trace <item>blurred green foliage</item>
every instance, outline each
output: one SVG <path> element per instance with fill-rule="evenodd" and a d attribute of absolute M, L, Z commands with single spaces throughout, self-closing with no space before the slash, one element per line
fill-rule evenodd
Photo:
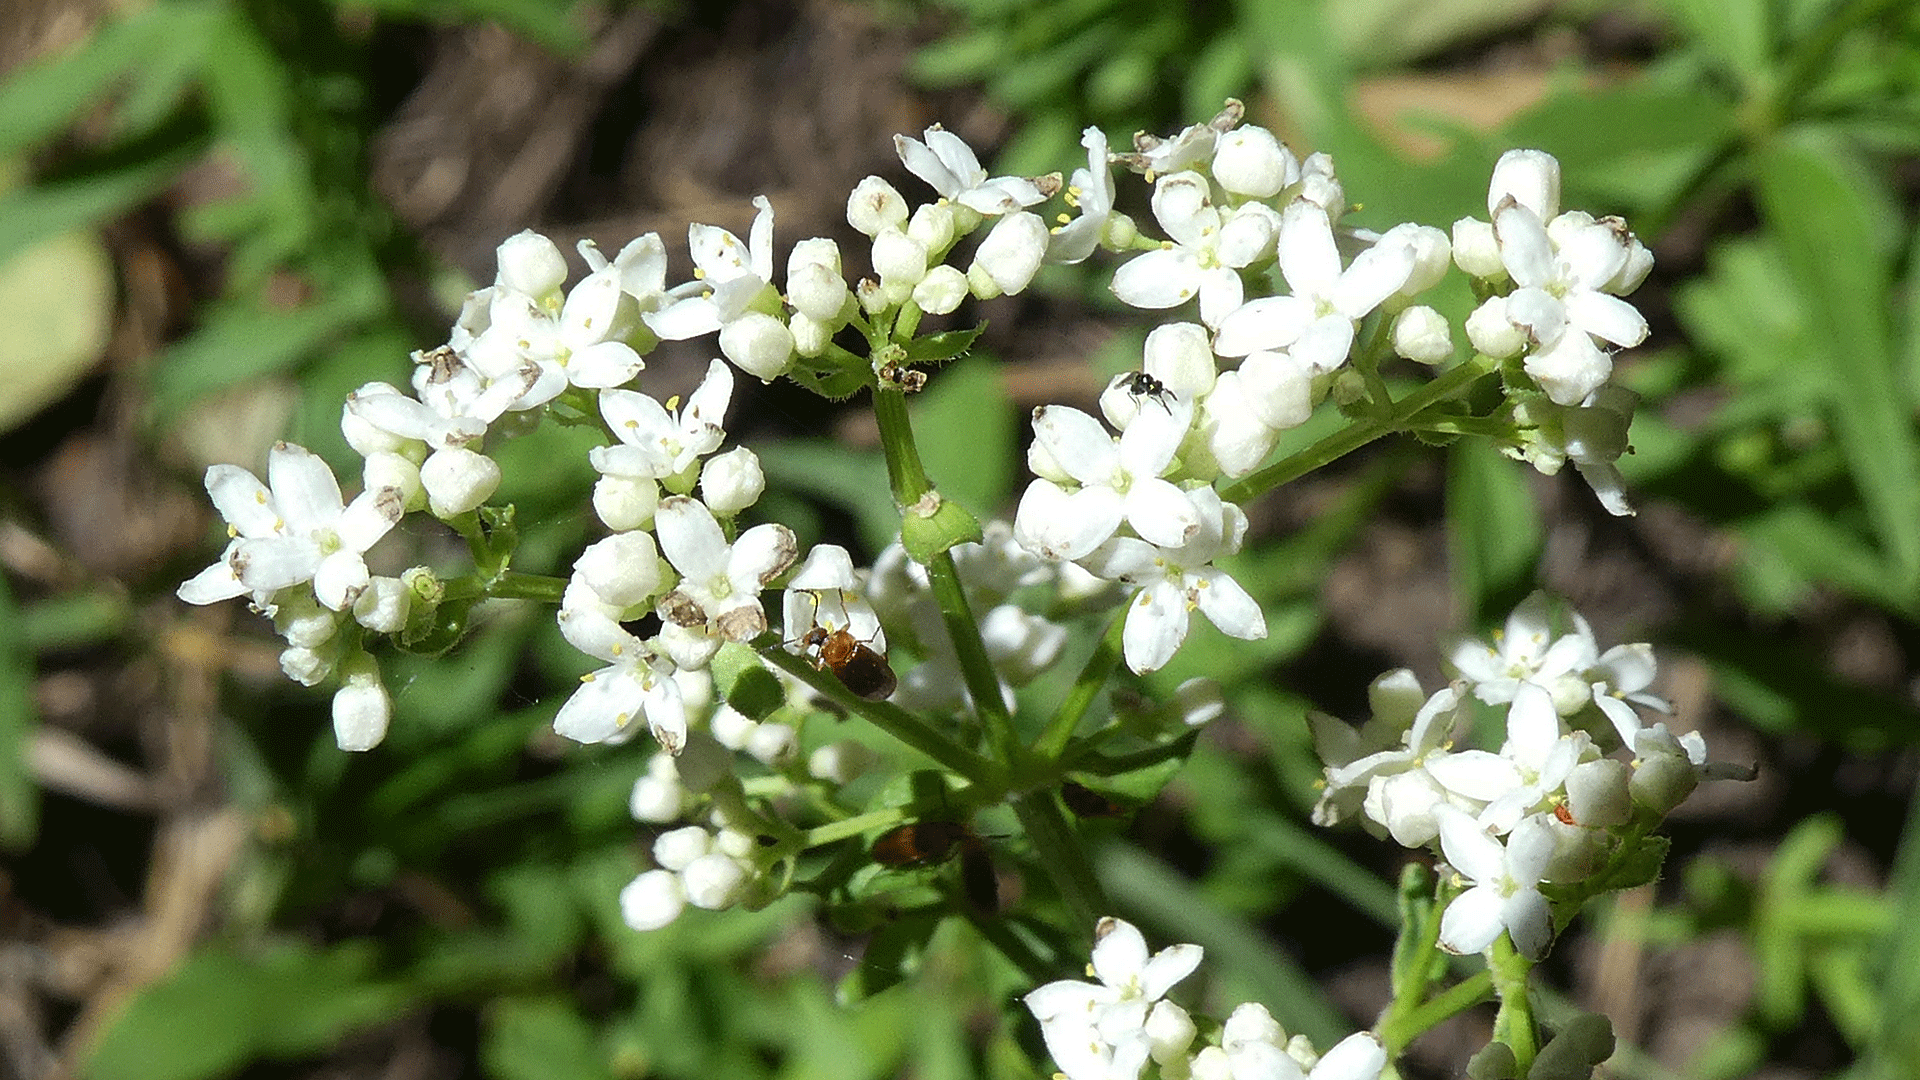
<path fill-rule="evenodd" d="M 1637 500 L 1672 504 L 1739 540 L 1724 577 L 1747 614 L 1689 612 L 1667 641 L 1709 661 L 1721 696 L 1755 727 L 1869 752 L 1914 746 L 1920 726 L 1909 698 L 1849 684 L 1772 630 L 1822 593 L 1870 604 L 1911 636 L 1920 602 L 1920 282 L 1911 170 L 1920 148 L 1920 8 L 1897 0 L 1669 0 L 1641 10 L 1657 48 L 1603 80 L 1574 78 L 1490 133 L 1425 117 L 1442 150 L 1412 161 L 1351 109 L 1358 80 L 1440 57 L 1486 35 L 1525 40 L 1583 24 L 1601 5 L 1226 0 L 944 0 L 945 34 L 914 61 L 927 84 L 980 87 L 1017 122 L 1001 164 L 1012 171 L 1071 167 L 1081 126 L 1164 132 L 1211 114 L 1229 94 L 1341 164 L 1367 226 L 1483 214 L 1486 169 L 1502 147 L 1530 144 L 1561 158 L 1572 204 L 1622 213 L 1649 242 L 1707 233 L 1698 261 L 1655 271 L 1677 332 L 1622 371 L 1646 399 L 1624 467 Z M 237 701 L 226 764 L 231 795 L 254 818 L 289 822 L 244 857 L 217 941 L 132 1004 L 93 1051 L 87 1077 L 177 1080 L 230 1074 L 252 1061 L 323 1055 L 348 1033 L 441 1005 L 480 1016 L 480 1070 L 495 1077 L 1029 1076 L 1010 999 L 1030 984 L 964 920 L 904 912 L 838 973 L 775 964 L 800 902 L 722 918 L 697 912 L 648 936 L 624 929 L 613 899 L 640 859 L 624 800 L 641 755 L 613 749 L 529 753 L 579 659 L 530 611 L 493 612 L 450 661 L 394 664 L 397 713 L 388 752 L 349 759 L 290 694 Z M 583 45 L 563 6 L 534 0 L 251 4 L 169 0 L 112 20 L 78 48 L 17 72 L 0 87 L 0 156 L 40 155 L 31 182 L 0 196 L 0 258 L 140 207 L 191 168 L 221 167 L 245 178 L 237 193 L 182 212 L 186 237 L 225 252 L 221 291 L 151 369 L 154 413 L 169 418 L 209 393 L 266 373 L 298 379 L 307 392 L 291 436 L 330 446 L 341 394 L 423 344 L 399 316 L 390 277 L 427 268 L 365 183 L 372 132 L 367 20 L 497 21 L 562 53 Z M 1205 639 L 1141 688 L 1161 696 L 1188 676 L 1221 671 L 1252 745 L 1199 744 L 1177 787 L 1181 833 L 1213 854 L 1195 866 L 1107 838 L 1098 863 L 1109 893 L 1160 940 L 1200 941 L 1217 961 L 1215 1000 L 1264 999 L 1289 1027 L 1324 1039 L 1341 1028 L 1301 961 L 1274 947 L 1265 931 L 1312 891 L 1332 894 L 1386 945 L 1396 918 L 1390 886 L 1303 824 L 1317 765 L 1296 698 L 1270 674 L 1304 657 L 1324 623 L 1319 591 L 1332 566 L 1420 454 L 1408 448 L 1372 458 L 1307 528 L 1242 554 L 1233 571 L 1268 609 L 1267 641 Z M 1742 1076 L 1817 1004 L 1860 1059 L 1854 1077 L 1898 1077 L 1920 1058 L 1920 833 L 1911 819 L 1888 891 L 1821 885 L 1817 871 L 1839 838 L 1832 818 L 1810 817 L 1794 830 L 1759 883 L 1696 864 L 1683 907 L 1657 914 L 1643 932 L 1672 943 L 1731 927 L 1747 940 L 1760 979 L 1750 1012 L 1687 1075 Z M 1529 588 L 1545 527 L 1520 471 L 1469 446 L 1449 452 L 1446 511 L 1459 601 L 1483 622 Z M 934 385 L 916 413 L 930 472 L 963 503 L 991 510 L 1015 491 L 1018 417 L 978 402 L 995 384 L 984 364 L 960 364 Z M 58 643 L 124 632 L 125 613 L 75 622 L 0 594 L 0 837 L 23 844 L 34 831 L 32 782 L 22 767 L 34 657 Z M 879 457 L 814 443 L 759 447 L 774 485 L 763 510 L 792 522 L 839 512 L 876 549 L 895 529 Z M 528 443 L 516 465 L 530 560 L 556 560 L 585 526 L 540 499 L 579 487 L 562 454 Z M 268 295 L 288 275 L 307 297 L 291 310 Z M 346 896 L 372 899 L 373 923 L 340 914 Z M 292 928 L 327 924 L 326 946 Z"/>

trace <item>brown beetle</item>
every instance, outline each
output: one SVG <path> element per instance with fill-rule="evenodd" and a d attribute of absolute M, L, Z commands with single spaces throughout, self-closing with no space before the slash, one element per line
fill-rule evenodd
<path fill-rule="evenodd" d="M 800 644 L 810 652 L 816 668 L 830 670 L 848 690 L 864 700 L 880 701 L 891 695 L 897 686 L 897 679 L 885 657 L 844 628 L 831 630 L 816 624 L 801 637 Z"/>

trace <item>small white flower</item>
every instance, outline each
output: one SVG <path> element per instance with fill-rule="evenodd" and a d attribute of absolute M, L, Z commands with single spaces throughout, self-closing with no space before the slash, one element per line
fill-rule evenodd
<path fill-rule="evenodd" d="M 1613 227 L 1576 212 L 1563 213 L 1546 226 L 1530 209 L 1516 203 L 1505 203 L 1494 213 L 1494 230 L 1499 240 L 1503 263 L 1518 288 L 1507 297 L 1507 316 L 1526 329 L 1538 346 L 1525 357 L 1524 368 L 1558 405 L 1577 404 L 1598 389 L 1611 373 L 1612 360 L 1595 339 L 1626 348 L 1642 343 L 1649 332 L 1645 318 L 1629 303 L 1603 290 L 1625 268 L 1630 250 L 1625 237 Z"/>
<path fill-rule="evenodd" d="M 1082 560 L 1082 565 L 1100 577 L 1141 586 L 1130 602 L 1123 633 L 1123 654 L 1130 669 L 1139 674 L 1163 667 L 1189 633 L 1189 612 L 1197 607 L 1222 633 L 1246 640 L 1262 639 L 1268 632 L 1259 604 L 1229 574 L 1209 564 L 1217 557 L 1238 551 L 1245 533 L 1246 517 L 1237 505 L 1222 502 L 1212 487 L 1199 487 L 1186 494 L 1198 512 L 1200 528 L 1184 546 L 1164 548 L 1133 537 L 1113 537 Z"/>
<path fill-rule="evenodd" d="M 959 137 L 936 125 L 924 131 L 925 142 L 901 135 L 895 135 L 896 150 L 906 167 L 943 197 L 987 216 L 1006 214 L 1044 201 L 1046 196 L 1032 180 L 1015 177 L 990 178 L 971 148 Z"/>
<path fill-rule="evenodd" d="M 1072 1061 L 1088 1054 L 1104 1068 L 1112 1065 L 1116 1047 L 1125 1047 L 1124 1060 L 1139 1062 L 1133 1065 L 1135 1076 L 1149 1054 L 1145 1030 L 1150 1007 L 1197 967 L 1204 955 L 1200 945 L 1172 945 L 1149 956 L 1144 937 L 1130 923 L 1108 916 L 1099 922 L 1089 972 L 1100 980 L 1097 984 L 1065 979 L 1049 983 L 1027 994 L 1024 1001 L 1046 1031 L 1056 1031 L 1067 1037 L 1047 1039 L 1057 1065 L 1067 1068 L 1062 1052 Z M 1104 1076 L 1110 1073 L 1092 1072 L 1083 1075 Z"/>
<path fill-rule="evenodd" d="M 1244 290 L 1238 270 L 1271 253 L 1279 221 L 1271 209 L 1260 203 L 1247 203 L 1224 215 L 1213 203 L 1208 180 L 1197 172 L 1183 172 L 1159 178 L 1152 199 L 1153 214 L 1170 238 L 1160 249 L 1146 252 L 1121 265 L 1115 272 L 1110 287 L 1119 300 L 1136 307 L 1156 309 L 1175 307 L 1198 296 L 1201 321 L 1212 327 L 1243 305 Z"/>
<path fill-rule="evenodd" d="M 847 210 L 847 218 L 851 226 L 869 237 L 876 237 L 885 227 L 903 228 L 908 220 L 908 208 L 904 199 L 892 185 L 880 177 L 870 175 L 858 183 L 850 193 Z"/>
<path fill-rule="evenodd" d="M 690 793 L 679 781 L 674 757 L 667 753 L 657 753 L 649 759 L 646 773 L 637 778 L 630 794 L 629 807 L 630 815 L 637 821 L 653 823 L 666 823 L 678 820 L 690 806 Z"/>
<path fill-rule="evenodd" d="M 729 641 L 747 641 L 768 627 L 759 596 L 761 589 L 793 562 L 798 549 L 793 533 L 783 525 L 768 523 L 749 528 L 730 545 L 708 507 L 692 498 L 677 496 L 662 500 L 654 521 L 662 552 L 683 578 L 659 604 L 664 619 L 683 627 L 708 626 Z"/>
<path fill-rule="evenodd" d="M 608 662 L 607 666 L 582 677 L 580 685 L 555 715 L 554 730 L 564 736 L 587 744 L 623 740 L 635 718 L 644 717 L 659 744 L 670 753 L 678 753 L 687 742 L 686 709 L 670 662 L 656 657 L 652 648 L 619 625 L 620 609 L 605 604 L 582 582 L 576 580 L 568 585 L 557 617 L 563 636 L 582 652 Z"/>
<path fill-rule="evenodd" d="M 1450 324 L 1433 308 L 1422 305 L 1415 305 L 1405 309 L 1396 317 L 1393 326 L 1393 346 L 1396 354 L 1419 363 L 1431 365 L 1442 363 L 1453 356 L 1453 347 Z"/>
<path fill-rule="evenodd" d="M 1551 829 L 1540 816 L 1528 817 L 1513 828 L 1504 845 L 1486 832 L 1468 815 L 1449 807 L 1437 809 L 1442 848 L 1448 863 L 1474 884 L 1451 902 L 1442 916 L 1439 940 L 1444 949 L 1459 954 L 1480 952 L 1488 948 L 1503 931 L 1509 933 L 1517 951 L 1529 959 L 1541 959 L 1552 939 L 1552 921 L 1549 906 L 1537 888 L 1556 844 Z"/>
<path fill-rule="evenodd" d="M 385 738 L 391 715 L 391 700 L 380 679 L 378 667 L 370 655 L 360 651 L 341 663 L 339 669 L 343 677 L 343 685 L 332 698 L 332 718 L 338 746 L 341 750 L 355 752 L 370 750 Z"/>
<path fill-rule="evenodd" d="M 1044 222 L 1037 214 L 1023 211 L 1004 215 L 977 247 L 973 265 L 992 279 L 1000 295 L 1016 295 L 1024 290 L 1037 272 L 1047 253 L 1048 233 Z"/>
<path fill-rule="evenodd" d="M 1220 319 L 1214 347 L 1222 356 L 1242 356 L 1261 350 L 1285 349 L 1314 372 L 1329 372 L 1344 363 L 1352 347 L 1356 323 L 1407 283 L 1414 269 L 1415 247 L 1404 239 L 1384 240 L 1365 249 L 1343 270 L 1328 211 L 1309 201 L 1296 199 L 1282 214 L 1277 247 L 1279 268 L 1292 294 L 1254 299 Z"/>
<path fill-rule="evenodd" d="M 1177 547 L 1194 537 L 1202 526 L 1191 496 L 1160 476 L 1168 470 L 1192 422 L 1193 404 L 1168 397 L 1167 408 L 1143 410 L 1116 440 L 1094 417 L 1066 406 L 1042 406 L 1033 413 L 1035 443 L 1081 487 L 1071 494 L 1050 480 L 1036 479 L 1030 485 L 1015 516 L 1014 534 L 1025 547 L 1048 558 L 1074 560 L 1106 541 L 1124 520 L 1144 539 L 1164 547 Z"/>
<path fill-rule="evenodd" d="M 708 459 L 701 471 L 700 486 L 703 502 L 718 515 L 734 515 L 755 503 L 765 489 L 765 475 L 758 458 L 750 449 L 741 446 Z"/>
<path fill-rule="evenodd" d="M 305 449 L 282 441 L 269 452 L 268 483 L 263 485 L 251 472 L 233 465 L 210 466 L 205 482 L 209 497 L 228 523 L 233 539 L 217 563 L 180 586 L 176 594 L 187 603 L 206 604 L 250 593 L 262 605 L 278 590 L 311 581 L 318 601 L 334 611 L 348 610 L 372 579 L 363 556 L 402 516 L 401 492 L 388 488 L 364 492 L 349 504 L 343 504 L 338 484 L 325 462 Z"/>
<path fill-rule="evenodd" d="M 1528 596 L 1509 616 L 1503 628 L 1494 633 L 1494 646 L 1475 639 L 1463 639 L 1450 650 L 1449 661 L 1460 677 L 1471 685 L 1474 695 L 1487 704 L 1502 704 L 1511 701 L 1523 683 L 1534 683 L 1552 692 L 1556 701 L 1585 699 L 1587 692 L 1585 680 L 1580 677 L 1599 652 L 1584 621 L 1577 621 L 1573 630 L 1565 635 L 1555 634 L 1551 599 L 1539 591 Z M 1561 684 L 1570 680 L 1574 685 L 1570 693 Z"/>
<path fill-rule="evenodd" d="M 672 412 L 648 395 L 626 390 L 604 390 L 600 396 L 601 412 L 609 428 L 620 441 L 620 445 L 594 448 L 589 453 L 589 461 L 600 473 L 619 476 L 661 479 L 686 473 L 700 457 L 714 452 L 726 438 L 722 423 L 733 391 L 733 377 L 728 367 L 717 359 L 711 362 L 707 375 L 679 412 Z"/>
<path fill-rule="evenodd" d="M 1301 167 L 1299 160 L 1270 130 L 1250 124 L 1223 134 L 1217 140 L 1211 170 L 1214 177 L 1225 190 L 1240 196 L 1256 199 L 1268 199 L 1300 179 Z"/>
<path fill-rule="evenodd" d="M 623 921 L 632 929 L 643 932 L 662 928 L 672 923 L 684 910 L 688 900 L 679 875 L 667 870 L 657 869 L 643 872 L 620 891 L 619 902 Z"/>

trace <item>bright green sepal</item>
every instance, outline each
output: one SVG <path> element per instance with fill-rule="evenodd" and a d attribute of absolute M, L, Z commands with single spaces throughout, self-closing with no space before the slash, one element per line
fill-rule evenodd
<path fill-rule="evenodd" d="M 961 543 L 981 541 L 983 535 L 979 520 L 963 507 L 940 496 L 937 491 L 930 490 L 918 502 L 904 509 L 902 525 L 902 543 L 910 557 L 924 565 L 931 562 L 936 556 Z"/>

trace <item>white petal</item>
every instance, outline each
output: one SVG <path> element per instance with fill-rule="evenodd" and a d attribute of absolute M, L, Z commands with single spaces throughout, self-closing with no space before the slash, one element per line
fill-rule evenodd
<path fill-rule="evenodd" d="M 246 539 L 231 547 L 230 564 L 240 579 L 250 590 L 270 593 L 289 586 L 310 580 L 323 557 L 315 544 L 303 538 L 272 537 L 258 540 Z"/>
<path fill-rule="evenodd" d="M 1194 172 L 1181 172 L 1162 177 L 1156 184 L 1151 203 L 1155 217 L 1173 240 L 1185 249 L 1211 249 L 1221 226 L 1219 211 L 1211 203 L 1207 179 Z"/>
<path fill-rule="evenodd" d="M 1170 583 L 1161 581 L 1144 589 L 1131 601 L 1123 631 L 1123 653 L 1129 668 L 1137 674 L 1157 670 L 1169 660 L 1187 635 L 1189 618 L 1184 594 Z"/>
<path fill-rule="evenodd" d="M 1515 282 L 1522 287 L 1543 287 L 1552 275 L 1553 259 L 1551 242 L 1541 221 L 1531 211 L 1517 205 L 1508 205 L 1494 213 L 1494 231 L 1500 245 L 1502 262 Z"/>
<path fill-rule="evenodd" d="M 1098 484 L 1112 480 L 1122 458 L 1113 438 L 1095 418 L 1079 410 L 1064 406 L 1041 406 L 1035 410 L 1032 421 L 1036 440 L 1042 443 L 1049 454 L 1075 479 L 1084 484 Z"/>
<path fill-rule="evenodd" d="M 1518 952 L 1529 959 L 1537 960 L 1544 956 L 1552 937 L 1550 908 L 1541 893 L 1532 889 L 1522 889 L 1507 898 L 1502 905 L 1501 920 L 1511 937 Z"/>
<path fill-rule="evenodd" d="M 1143 539 L 1158 546 L 1170 548 L 1184 545 L 1198 533 L 1201 527 L 1200 517 L 1190 498 L 1179 488 L 1167 481 L 1151 478 L 1136 478 L 1124 497 L 1126 518 Z"/>
<path fill-rule="evenodd" d="M 962 193 L 956 201 L 987 216 L 1011 214 L 1022 208 L 1045 201 L 1046 195 L 1029 179 L 1018 177 L 1000 177 L 990 179 Z"/>
<path fill-rule="evenodd" d="M 291 530 L 301 532 L 334 525 L 344 508 L 337 480 L 324 461 L 303 447 L 283 442 L 276 445 L 270 453 L 268 482 L 274 505 Z"/>
<path fill-rule="evenodd" d="M 655 524 L 661 550 L 672 564 L 686 579 L 704 581 L 725 572 L 729 551 L 722 530 L 704 505 L 689 497 L 677 496 L 662 500 L 655 516 Z"/>
<path fill-rule="evenodd" d="M 1515 765 L 1508 759 L 1483 750 L 1471 749 L 1454 753 L 1430 755 L 1425 765 L 1432 778 L 1449 791 L 1480 802 L 1496 799 L 1519 786 L 1523 782 Z"/>
<path fill-rule="evenodd" d="M 1134 537 L 1113 537 L 1079 560 L 1079 564 L 1089 572 L 1100 578 L 1137 584 L 1159 570 L 1159 551 L 1153 545 Z"/>
<path fill-rule="evenodd" d="M 198 605 L 210 604 L 243 595 L 249 591 L 247 587 L 235 574 L 225 555 L 194 577 L 181 584 L 176 591 L 177 597 L 185 602 Z"/>
<path fill-rule="evenodd" d="M 556 714 L 553 725 L 558 734 L 584 744 L 600 743 L 621 734 L 642 708 L 642 691 L 638 681 L 625 673 L 620 666 L 611 666 L 584 677 L 580 685 Z"/>
<path fill-rule="evenodd" d="M 1331 296 L 1340 279 L 1342 267 L 1328 216 L 1324 208 L 1304 200 L 1296 200 L 1285 208 L 1277 244 L 1279 268 L 1293 294 L 1299 297 L 1316 297 Z"/>
<path fill-rule="evenodd" d="M 1148 309 L 1162 309 L 1177 306 L 1198 295 L 1201 284 L 1201 271 L 1192 253 L 1176 247 L 1148 251 L 1123 264 L 1115 270 L 1110 287 L 1115 296 L 1128 305 Z"/>
<path fill-rule="evenodd" d="M 574 353 L 568 363 L 568 378 L 573 385 L 595 389 L 619 386 L 628 382 L 644 368 L 644 362 L 633 348 L 623 342 L 609 341 L 593 345 Z"/>
<path fill-rule="evenodd" d="M 321 604 L 332 610 L 341 611 L 348 610 L 370 583 L 371 575 L 365 562 L 359 553 L 347 550 L 335 552 L 321 560 L 314 573 L 313 584 L 316 597 Z"/>
<path fill-rule="evenodd" d="M 1231 636 L 1245 640 L 1261 640 L 1268 635 L 1262 607 L 1231 577 L 1213 567 L 1191 574 L 1201 579 L 1201 584 L 1192 591 L 1200 610 L 1217 628 Z"/>
<path fill-rule="evenodd" d="M 1315 318 L 1311 301 L 1301 297 L 1281 296 L 1254 299 L 1222 318 L 1213 345 L 1214 351 L 1224 357 L 1244 356 L 1257 351 L 1282 349 L 1292 344 Z"/>
<path fill-rule="evenodd" d="M 710 298 L 703 296 L 689 296 L 676 301 L 659 311 L 644 313 L 642 319 L 657 336 L 666 340 L 686 340 L 718 331 L 722 324 L 717 307 Z"/>
<path fill-rule="evenodd" d="M 1584 400 L 1604 384 L 1612 372 L 1611 357 L 1595 345 L 1585 332 L 1568 332 L 1552 345 L 1531 352 L 1523 359 L 1523 369 L 1540 384 L 1551 400 L 1560 405 L 1573 406 Z"/>
<path fill-rule="evenodd" d="M 1455 808 L 1442 806 L 1435 809 L 1435 815 L 1443 851 L 1448 862 L 1469 879 L 1481 883 L 1499 880 L 1506 873 L 1506 859 L 1503 845 L 1485 832 L 1473 818 Z"/>
<path fill-rule="evenodd" d="M 1204 951 L 1201 946 L 1193 944 L 1177 944 L 1165 948 L 1154 954 L 1147 962 L 1141 974 L 1141 981 L 1144 997 L 1149 1001 L 1158 1001 L 1166 992 L 1193 972 L 1203 960 Z"/>
<path fill-rule="evenodd" d="M 1294 361 L 1314 374 L 1333 371 L 1344 364 L 1351 350 L 1354 338 L 1354 323 L 1345 316 L 1335 313 L 1317 319 L 1307 326 L 1288 350 Z"/>
<path fill-rule="evenodd" d="M 205 487 L 215 507 L 240 536 L 253 538 L 274 535 L 283 525 L 267 487 L 250 472 L 237 466 L 218 464 L 209 468 L 205 477 Z"/>
<path fill-rule="evenodd" d="M 1576 292 L 1568 295 L 1565 302 L 1569 321 L 1582 330 L 1621 347 L 1631 347 L 1641 344 L 1649 334 L 1648 325 L 1644 317 L 1633 305 L 1618 297 L 1596 292 Z"/>
<path fill-rule="evenodd" d="M 1406 285 L 1414 267 L 1414 252 L 1410 245 L 1402 243 L 1377 243 L 1356 255 L 1352 263 L 1341 276 L 1332 293 L 1333 307 L 1351 319 L 1360 319 Z"/>
<path fill-rule="evenodd" d="M 747 587 L 756 592 L 791 565 L 797 554 L 797 541 L 790 528 L 776 523 L 766 523 L 754 527 L 741 534 L 731 548 L 727 565 L 727 576 L 739 587 Z"/>
<path fill-rule="evenodd" d="M 1519 822 L 1508 836 L 1506 848 L 1506 875 L 1529 889 L 1540 881 L 1553 855 L 1556 843 L 1552 827 L 1545 816 L 1535 814 Z"/>
<path fill-rule="evenodd" d="M 1443 914 L 1439 936 L 1440 945 L 1459 955 L 1484 951 L 1506 928 L 1503 918 L 1504 899 L 1491 887 L 1477 886 L 1456 897 Z"/>
<path fill-rule="evenodd" d="M 1200 314 L 1203 322 L 1210 326 L 1218 326 L 1224 318 L 1242 306 L 1244 289 L 1239 273 L 1227 267 L 1221 266 L 1201 271 L 1199 280 Z"/>
<path fill-rule="evenodd" d="M 895 142 L 897 153 L 908 170 L 935 189 L 941 196 L 952 198 L 963 189 L 962 179 L 942 159 L 941 155 L 926 144 L 909 137 L 896 135 Z M 930 140 L 943 133 L 930 130 L 927 134 Z M 963 141 L 960 146 L 965 149 Z"/>
<path fill-rule="evenodd" d="M 1538 770 L 1561 735 L 1560 719 L 1549 692 L 1537 684 L 1528 681 L 1517 688 L 1508 712 L 1506 744 L 1502 754 L 1522 765 Z"/>
<path fill-rule="evenodd" d="M 1115 918 L 1104 918 L 1097 928 L 1098 937 L 1091 954 L 1091 965 L 1096 975 L 1109 987 L 1124 988 L 1136 980 L 1145 967 L 1148 959 L 1148 950 L 1143 935 L 1131 923 Z"/>

